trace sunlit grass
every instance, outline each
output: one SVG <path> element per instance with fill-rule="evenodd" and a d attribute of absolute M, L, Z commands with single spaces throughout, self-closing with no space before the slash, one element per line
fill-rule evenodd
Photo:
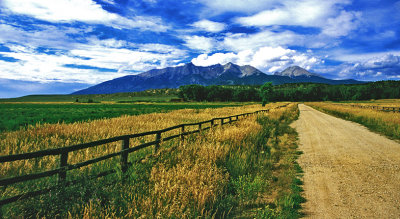
<path fill-rule="evenodd" d="M 374 131 L 378 132 L 395 139 L 400 139 L 400 113 L 392 112 L 384 112 L 374 109 L 368 109 L 349 106 L 353 103 L 346 103 L 338 104 L 323 102 L 314 102 L 306 104 L 308 105 L 328 113 L 336 116 L 362 124 Z M 387 101 L 379 103 L 358 103 L 358 105 L 376 105 L 394 107 L 400 107 L 400 103 L 397 101 Z"/>
<path fill-rule="evenodd" d="M 17 130 L 22 129 L 39 124 L 70 123 L 79 122 L 83 122 L 101 119 L 118 117 L 124 115 L 136 115 L 152 113 L 163 113 L 181 109 L 194 109 L 217 108 L 232 106 L 241 106 L 245 104 L 241 103 L 186 103 L 144 103 L 117 103 L 113 102 L 101 103 L 64 103 L 44 102 L 30 103 L 32 102 L 10 103 L 0 103 L 0 132 Z"/>
<path fill-rule="evenodd" d="M 252 116 L 235 123 L 187 137 L 183 144 L 178 141 L 165 142 L 157 154 L 151 154 L 151 148 L 131 155 L 129 161 L 134 164 L 129 170 L 124 181 L 120 180 L 120 174 L 81 184 L 13 204 L 7 208 L 7 215 L 31 217 L 109 218 L 132 217 L 151 218 L 158 217 L 165 218 L 224 217 L 247 215 L 257 216 L 258 209 L 270 208 L 280 216 L 297 214 L 295 206 L 290 210 L 288 206 L 294 201 L 290 199 L 292 192 L 290 185 L 296 174 L 294 170 L 296 141 L 296 135 L 286 127 L 289 122 L 296 118 L 298 112 L 295 104 L 291 104 L 289 108 L 282 108 L 260 116 Z M 8 132 L 1 135 L 1 144 L 8 153 L 20 153 L 91 141 L 114 136 L 160 129 L 182 123 L 202 121 L 212 118 L 251 112 L 262 109 L 259 104 L 243 107 L 231 107 L 216 109 L 195 110 L 191 109 L 174 111 L 169 113 L 159 113 L 102 120 L 85 123 L 43 125 L 24 131 Z M 2 164 L 2 175 L 11 176 L 53 168 L 58 165 L 58 159 L 54 157 L 33 161 Z M 85 149 L 70 156 L 69 163 L 75 163 L 119 150 L 121 144 L 109 144 L 92 149 Z M 119 169 L 119 158 L 69 173 L 69 179 L 80 177 L 110 168 Z M 10 186 L 4 191 L 7 196 L 29 190 L 32 185 Z M 49 179 L 37 185 L 49 185 L 57 181 Z M 144 140 L 154 139 L 131 140 L 131 145 L 139 144 Z M 273 108 L 284 103 L 269 104 L 266 108 Z M 290 200 L 288 204 L 281 200 Z"/>

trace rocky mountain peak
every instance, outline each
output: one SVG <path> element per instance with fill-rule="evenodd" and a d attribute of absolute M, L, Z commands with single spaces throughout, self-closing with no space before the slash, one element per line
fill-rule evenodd
<path fill-rule="evenodd" d="M 322 77 L 316 74 L 312 73 L 311 73 L 305 69 L 298 66 L 292 66 L 287 68 L 283 71 L 281 72 L 277 72 L 273 75 L 286 76 L 291 77 L 291 78 L 295 77 L 304 76 L 308 77 L 315 76 Z"/>
<path fill-rule="evenodd" d="M 232 69 L 238 70 L 239 66 L 230 62 L 226 63 L 228 64 L 223 65 L 223 66 L 225 70 Z"/>
<path fill-rule="evenodd" d="M 260 85 L 266 82 L 273 82 L 273 84 L 296 83 L 302 83 L 306 82 L 332 84 L 347 84 L 362 83 L 354 80 L 349 80 L 337 81 L 324 78 L 297 66 L 290 67 L 280 73 L 275 73 L 275 75 L 268 75 L 249 65 L 240 66 L 232 63 L 228 63 L 224 65 L 218 64 L 207 66 L 197 66 L 190 62 L 185 65 L 160 69 L 155 69 L 136 75 L 129 75 L 113 79 L 76 92 L 73 94 L 100 94 L 141 91 L 149 89 L 172 88 L 178 88 L 179 86 L 192 84 L 207 85 Z"/>

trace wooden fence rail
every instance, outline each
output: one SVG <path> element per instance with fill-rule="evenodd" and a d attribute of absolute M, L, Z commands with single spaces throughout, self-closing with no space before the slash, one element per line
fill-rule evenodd
<path fill-rule="evenodd" d="M 374 109 L 379 111 L 390 112 L 400 112 L 400 107 L 391 107 L 377 106 L 363 105 L 359 105 L 351 104 L 350 106 L 359 108 L 370 109 Z"/>
<path fill-rule="evenodd" d="M 250 113 L 246 113 L 232 116 L 218 118 L 214 118 L 210 120 L 196 123 L 189 123 L 177 125 L 160 130 L 134 134 L 119 136 L 87 143 L 58 148 L 43 150 L 29 153 L 0 156 L 0 163 L 10 162 L 44 157 L 45 156 L 60 156 L 60 161 L 59 168 L 47 171 L 19 176 L 0 179 L 0 186 L 6 187 L 13 184 L 52 176 L 58 174 L 58 178 L 59 186 L 56 186 L 22 194 L 4 199 L 0 200 L 0 206 L 31 197 L 43 194 L 50 191 L 55 188 L 73 183 L 66 180 L 68 171 L 76 169 L 118 156 L 120 156 L 120 164 L 122 173 L 126 173 L 129 167 L 128 161 L 128 157 L 130 153 L 155 145 L 154 152 L 157 152 L 162 141 L 163 142 L 177 138 L 183 141 L 185 136 L 207 130 L 219 125 L 229 124 L 242 118 L 264 112 L 269 112 L 269 109 L 265 110 L 261 110 Z M 121 150 L 117 152 L 105 155 L 97 158 L 74 164 L 68 164 L 68 156 L 70 152 L 84 149 L 118 141 L 121 141 Z M 155 135 L 155 140 L 132 147 L 129 146 L 130 139 L 140 137 L 148 136 L 150 135 Z M 117 172 L 114 170 L 109 170 L 88 178 L 96 178 L 108 175 Z M 180 130 L 179 134 L 174 135 L 162 138 L 162 134 L 176 129 Z M 186 128 L 191 126 L 197 126 L 198 128 L 192 131 L 186 131 Z M 287 104 L 272 108 L 275 109 L 285 107 L 289 104 Z M 203 124 L 208 124 L 211 124 L 207 127 Z"/>

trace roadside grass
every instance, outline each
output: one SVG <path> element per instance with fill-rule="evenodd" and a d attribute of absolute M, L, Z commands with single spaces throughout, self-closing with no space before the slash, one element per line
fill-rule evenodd
<path fill-rule="evenodd" d="M 209 131 L 187 137 L 183 143 L 177 141 L 165 142 L 157 154 L 152 154 L 150 149 L 130 156 L 129 160 L 133 165 L 125 176 L 120 173 L 95 180 L 85 180 L 84 175 L 109 168 L 119 169 L 118 159 L 104 163 L 82 174 L 69 174 L 82 182 L 70 187 L 66 187 L 41 196 L 12 204 L 5 210 L 5 216 L 16 217 L 65 218 L 183 218 L 206 217 L 229 218 L 234 217 L 255 218 L 296 218 L 301 216 L 298 210 L 303 199 L 300 195 L 300 168 L 295 161 L 298 155 L 296 143 L 297 139 L 296 132 L 288 125 L 298 117 L 297 104 L 292 104 L 285 108 L 279 109 L 258 117 L 254 116 L 223 127 L 217 127 Z M 170 123 L 166 118 L 181 116 L 179 123 L 191 114 L 193 120 L 202 120 L 206 117 L 225 114 L 233 115 L 245 111 L 256 111 L 258 106 L 199 110 L 188 110 L 166 113 L 163 123 Z M 143 120 L 147 120 L 150 115 L 141 115 Z M 271 104 L 271 108 L 279 104 Z M 32 166 L 35 170 L 39 166 Z M 98 153 L 104 153 L 101 149 Z"/>
<path fill-rule="evenodd" d="M 369 100 L 351 101 L 340 101 L 336 102 L 335 100 L 335 103 L 348 103 L 352 104 L 369 105 L 376 105 L 392 107 L 399 107 L 400 105 L 400 99 L 373 99 Z M 328 100 L 327 102 L 329 102 Z"/>
<path fill-rule="evenodd" d="M 216 108 L 245 105 L 244 103 L 160 103 L 140 103 L 136 104 L 106 103 L 64 103 L 44 102 L 42 103 L 0 103 L 0 114 L 2 115 L 0 118 L 0 132 L 9 131 L 13 131 L 43 124 L 66 123 L 82 122 L 107 118 L 113 118 L 125 115 L 138 115 L 158 112 L 162 113 L 180 109 L 195 109 Z"/>
<path fill-rule="evenodd" d="M 371 130 L 380 133 L 389 137 L 393 139 L 400 139 L 400 113 L 378 111 L 373 109 L 365 109 L 352 107 L 347 104 L 336 104 L 321 102 L 311 102 L 306 104 L 316 109 L 334 116 L 355 122 L 359 123 L 365 126 Z M 397 104 L 393 103 L 394 106 L 400 106 Z M 381 104 L 385 106 L 388 106 L 388 104 Z"/>

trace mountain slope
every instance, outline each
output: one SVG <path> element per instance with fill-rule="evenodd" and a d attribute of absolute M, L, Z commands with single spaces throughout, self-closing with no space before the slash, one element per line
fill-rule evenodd
<path fill-rule="evenodd" d="M 323 78 L 322 77 L 316 74 L 311 73 L 305 69 L 302 68 L 298 66 L 293 66 L 286 68 L 284 71 L 275 73 L 274 75 L 285 76 L 291 77 L 292 78 L 302 76 L 310 77 L 315 76 L 319 77 Z"/>
<path fill-rule="evenodd" d="M 171 88 L 178 88 L 179 86 L 191 84 L 208 85 L 259 85 L 267 82 L 271 82 L 276 85 L 278 84 L 306 82 L 333 84 L 350 84 L 363 83 L 353 80 L 330 80 L 309 72 L 297 66 L 291 67 L 280 73 L 273 75 L 268 75 L 249 65 L 243 66 L 236 65 L 232 63 L 228 63 L 224 65 L 218 64 L 204 67 L 202 66 L 196 66 L 192 63 L 188 63 L 184 65 L 176 67 L 170 67 L 162 69 L 155 69 L 136 75 L 129 75 L 104 82 L 82 90 L 72 93 L 75 94 L 106 94 L 122 92 L 130 92 L 141 91 L 150 89 Z"/>

